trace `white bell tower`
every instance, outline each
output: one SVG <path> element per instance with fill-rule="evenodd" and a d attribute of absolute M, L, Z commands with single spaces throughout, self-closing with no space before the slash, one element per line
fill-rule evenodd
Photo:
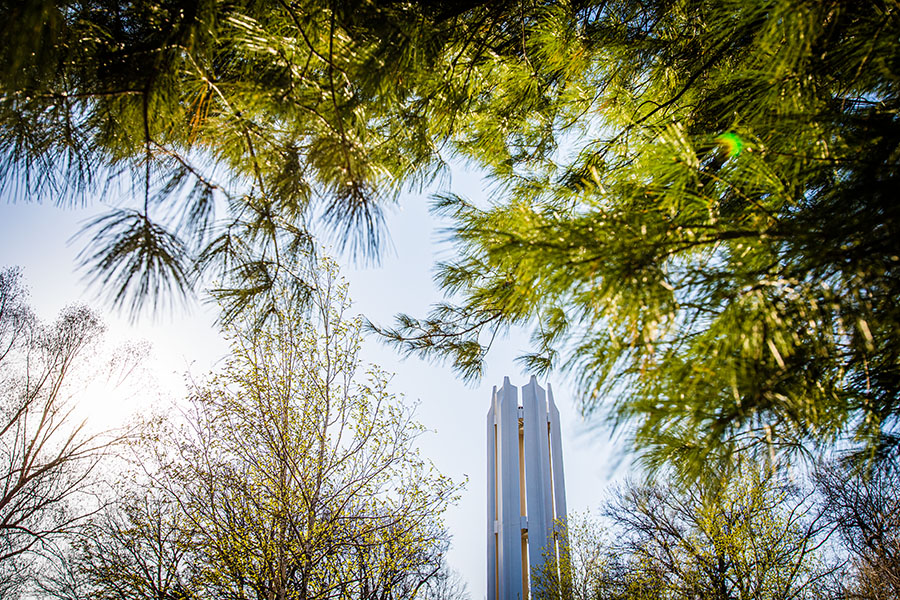
<path fill-rule="evenodd" d="M 531 571 L 549 557 L 558 560 L 565 547 L 566 539 L 558 539 L 556 523 L 565 525 L 566 513 L 565 487 L 558 411 L 553 400 L 552 390 L 548 383 L 546 393 L 533 376 L 522 389 L 521 406 L 517 389 L 506 376 L 501 389 L 494 387 L 487 422 L 487 600 L 529 600 Z"/>

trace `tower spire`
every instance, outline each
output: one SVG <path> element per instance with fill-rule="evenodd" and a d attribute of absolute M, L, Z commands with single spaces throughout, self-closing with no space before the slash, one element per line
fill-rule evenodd
<path fill-rule="evenodd" d="M 502 388 L 494 387 L 487 417 L 487 558 L 488 600 L 529 600 L 531 572 L 547 560 L 558 561 L 560 554 L 565 548 L 565 539 L 558 539 L 559 524 L 564 524 L 566 516 L 565 488 L 558 412 L 549 383 L 546 392 L 533 377 L 523 388 L 520 405 L 518 390 L 505 376 Z"/>

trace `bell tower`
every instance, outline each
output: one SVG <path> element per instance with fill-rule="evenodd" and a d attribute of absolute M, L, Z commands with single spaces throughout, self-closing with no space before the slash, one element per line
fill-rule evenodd
<path fill-rule="evenodd" d="M 558 524 L 564 525 L 566 517 L 565 487 L 558 412 L 549 383 L 545 392 L 533 376 L 521 391 L 521 405 L 517 388 L 505 376 L 502 388 L 494 387 L 487 422 L 487 600 L 529 600 L 531 572 L 547 559 L 558 560 L 566 545 Z"/>

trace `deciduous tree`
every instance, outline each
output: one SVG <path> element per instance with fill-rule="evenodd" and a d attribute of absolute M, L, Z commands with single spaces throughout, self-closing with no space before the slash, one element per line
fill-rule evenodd
<path fill-rule="evenodd" d="M 609 535 L 593 520 L 574 517 L 569 537 L 571 561 L 548 565 L 536 574 L 535 598 L 575 598 L 579 600 L 633 600 L 655 598 L 676 600 L 752 600 L 823 599 L 836 592 L 841 563 L 828 558 L 823 548 L 832 528 L 822 517 L 810 494 L 800 493 L 797 488 L 769 474 L 748 471 L 715 487 L 683 489 L 664 484 L 628 485 L 618 491 L 604 508 Z M 574 584 L 562 593 L 552 585 L 557 569 L 567 572 Z"/>
<path fill-rule="evenodd" d="M 21 562 L 25 554 L 39 549 L 72 530 L 96 504 L 89 501 L 93 494 L 93 472 L 116 437 L 90 429 L 74 409 L 87 368 L 85 363 L 104 328 L 96 315 L 86 307 L 71 307 L 63 310 L 56 322 L 46 325 L 36 320 L 25 302 L 25 292 L 16 269 L 5 269 L 0 272 L 0 571 L 11 569 L 10 580 L 24 572 Z"/>
<path fill-rule="evenodd" d="M 868 468 L 836 461 L 821 465 L 815 474 L 817 485 L 822 496 L 825 515 L 836 527 L 853 564 L 853 578 L 845 584 L 849 597 L 881 600 L 900 596 L 900 477 L 900 466 L 895 462 L 885 461 Z"/>
<path fill-rule="evenodd" d="M 413 600 L 445 575 L 444 553 L 448 540 L 440 516 L 459 488 L 419 456 L 414 444 L 423 427 L 414 421 L 411 407 L 389 393 L 387 376 L 374 366 L 363 372 L 359 355 L 361 320 L 351 317 L 346 285 L 337 277 L 335 263 L 321 258 L 311 309 L 291 303 L 287 294 L 266 327 L 257 330 L 253 318 L 228 330 L 233 348 L 222 371 L 194 388 L 183 419 L 165 422 L 141 452 L 148 477 L 149 494 L 131 494 L 116 517 L 97 521 L 81 547 L 80 564 L 100 596 L 136 598 L 188 597 L 266 598 L 283 600 L 366 599 Z"/>
<path fill-rule="evenodd" d="M 544 549 L 542 562 L 531 572 L 531 593 L 537 600 L 593 600 L 607 596 L 613 569 L 606 532 L 600 521 L 589 513 L 581 514 L 573 513 L 568 515 L 564 523 L 560 522 L 555 525 L 558 538 L 563 541 L 560 553 Z"/>

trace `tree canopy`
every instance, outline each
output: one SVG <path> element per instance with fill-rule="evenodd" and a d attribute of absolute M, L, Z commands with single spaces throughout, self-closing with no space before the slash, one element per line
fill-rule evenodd
<path fill-rule="evenodd" d="M 776 475 L 765 466 L 744 462 L 724 480 L 687 487 L 673 486 L 671 479 L 642 484 L 628 483 L 614 490 L 602 505 L 603 521 L 587 515 L 570 514 L 566 526 L 569 552 L 559 561 L 550 561 L 533 572 L 532 597 L 544 600 L 571 598 L 576 600 L 713 599 L 879 600 L 896 597 L 896 520 L 898 515 L 896 463 L 881 461 L 875 471 L 864 475 L 851 463 L 820 463 L 812 480 L 796 471 L 786 477 Z"/>
<path fill-rule="evenodd" d="M 119 303 L 190 288 L 195 272 L 216 268 L 229 317 L 251 301 L 270 304 L 278 279 L 293 280 L 298 301 L 309 296 L 310 223 L 322 218 L 350 248 L 377 248 L 381 210 L 403 187 L 427 182 L 448 159 L 470 161 L 494 182 L 487 200 L 442 195 L 436 209 L 449 218 L 460 257 L 439 267 L 438 281 L 450 299 L 425 320 L 403 316 L 387 335 L 407 351 L 448 360 L 466 377 L 477 377 L 493 337 L 515 324 L 533 328 L 534 349 L 521 359 L 529 371 L 566 370 L 581 384 L 583 409 L 602 408 L 629 428 L 651 467 L 672 458 L 694 475 L 704 463 L 748 450 L 770 455 L 847 443 L 870 457 L 897 451 L 900 381 L 897 179 L 900 10 L 895 2 L 849 3 L 832 0 L 595 0 L 442 3 L 182 0 L 44 1 L 3 6 L 0 129 L 4 182 L 23 192 L 69 199 L 103 189 L 111 175 L 133 185 L 138 202 L 95 221 L 84 258 Z"/>
<path fill-rule="evenodd" d="M 150 421 L 123 467 L 107 469 L 117 482 L 112 500 L 91 520 L 68 537 L 68 551 L 59 552 L 37 579 L 47 597 L 123 599 L 208 598 L 303 600 L 411 600 L 418 599 L 463 600 L 466 589 L 452 586 L 445 555 L 450 540 L 443 523 L 443 513 L 462 487 L 441 474 L 420 453 L 415 441 L 425 428 L 414 420 L 413 407 L 389 392 L 388 377 L 377 367 L 364 365 L 359 355 L 362 319 L 350 316 L 347 289 L 331 261 L 321 260 L 310 310 L 292 303 L 289 295 L 281 296 L 278 317 L 259 330 L 248 317 L 226 331 L 233 347 L 222 369 L 192 388 L 188 402 Z"/>
<path fill-rule="evenodd" d="M 474 63 L 487 48 L 482 38 L 506 35 L 484 25 L 510 19 L 506 6 L 334 2 L 238 2 L 210 0 L 44 1 L 3 5 L 0 64 L 3 94 L 0 98 L 0 180 L 18 196 L 51 197 L 66 202 L 99 194 L 108 199 L 131 186 L 130 201 L 89 225 L 83 260 L 116 303 L 131 307 L 186 292 L 198 271 L 212 268 L 235 303 L 225 311 L 228 316 L 250 300 L 265 299 L 278 281 L 305 280 L 310 248 L 310 220 L 322 220 L 335 231 L 337 240 L 351 251 L 374 252 L 380 244 L 382 207 L 403 187 L 425 182 L 443 161 L 439 148 L 479 86 L 462 84 L 474 74 Z M 300 300 L 308 289 L 297 287 Z"/>
<path fill-rule="evenodd" d="M 884 460 L 862 472 L 854 466 L 837 462 L 825 463 L 816 470 L 815 479 L 823 499 L 825 517 L 833 523 L 851 557 L 852 577 L 847 586 L 847 597 L 880 600 L 897 597 L 900 592 L 900 476 L 900 464 L 895 460 Z"/>
<path fill-rule="evenodd" d="M 853 448 L 870 457 L 898 451 L 900 345 L 898 216 L 894 193 L 900 172 L 897 34 L 900 26 L 896 4 L 849 5 L 837 2 L 604 2 L 582 12 L 570 5 L 572 18 L 551 37 L 537 25 L 528 30 L 520 64 L 536 75 L 516 81 L 553 80 L 558 87 L 560 113 L 545 121 L 559 145 L 552 152 L 538 145 L 515 153 L 534 116 L 495 139 L 506 151 L 482 152 L 496 179 L 498 192 L 489 204 L 448 195 L 439 200 L 436 210 L 450 218 L 459 258 L 441 265 L 436 279 L 453 301 L 438 307 L 426 320 L 402 316 L 388 335 L 408 352 L 449 359 L 464 376 L 477 376 L 493 336 L 515 324 L 533 328 L 533 351 L 521 358 L 524 368 L 540 372 L 556 368 L 570 373 L 580 383 L 584 410 L 603 409 L 627 430 L 651 468 L 669 460 L 694 476 L 710 461 L 728 462 L 735 453 L 755 450 L 771 457 L 823 447 Z M 539 24 L 553 24 L 558 5 L 540 10 Z"/>
<path fill-rule="evenodd" d="M 601 506 L 603 520 L 587 514 L 569 514 L 564 527 L 568 551 L 534 569 L 532 576 L 532 597 L 544 600 L 571 598 L 576 600 L 713 599 L 879 600 L 897 597 L 899 545 L 897 537 L 900 502 L 898 496 L 897 462 L 885 459 L 862 472 L 854 461 L 832 461 L 821 463 L 807 476 L 798 471 L 780 475 L 760 464 L 743 461 L 720 481 L 710 480 L 685 488 L 666 478 L 642 484 L 630 482 L 614 489 Z"/>
<path fill-rule="evenodd" d="M 73 535 L 97 508 L 97 489 L 102 479 L 100 464 L 133 433 L 125 428 L 102 430 L 86 422 L 77 407 L 103 388 L 89 384 L 102 376 L 123 384 L 136 366 L 137 352 L 124 347 L 111 354 L 103 351 L 101 341 L 105 327 L 97 314 L 85 306 L 71 305 L 62 310 L 54 323 L 44 323 L 34 315 L 27 301 L 28 291 L 17 268 L 0 269 L 0 599 L 17 598 L 33 574 L 34 556 L 53 548 L 56 543 Z"/>

